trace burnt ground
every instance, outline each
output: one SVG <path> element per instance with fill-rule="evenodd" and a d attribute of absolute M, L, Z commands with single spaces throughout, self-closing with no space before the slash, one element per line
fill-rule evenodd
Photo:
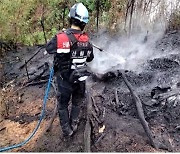
<path fill-rule="evenodd" d="M 93 134 L 91 150 L 94 152 L 158 152 L 167 151 L 180 152 L 180 96 L 172 97 L 163 101 L 159 101 L 155 96 L 159 93 L 166 93 L 169 91 L 180 88 L 180 36 L 180 32 L 174 32 L 165 35 L 163 39 L 157 43 L 155 50 L 162 51 L 162 56 L 165 52 L 169 52 L 168 56 L 163 56 L 156 58 L 149 60 L 144 66 L 143 72 L 139 73 L 131 71 L 126 72 L 127 78 L 135 90 L 142 101 L 145 117 L 151 129 L 155 139 L 164 144 L 160 149 L 155 149 L 151 146 L 138 118 L 135 104 L 128 89 L 122 79 L 120 74 L 116 71 L 108 72 L 100 77 L 102 78 L 92 77 L 92 91 L 96 104 L 101 111 L 103 109 L 105 129 L 102 136 L 100 133 Z M 30 86 L 20 89 L 27 80 L 25 69 L 19 70 L 25 59 L 27 60 L 36 51 L 37 47 L 23 47 L 15 51 L 8 52 L 1 62 L 1 90 L 3 101 L 5 101 L 8 112 L 4 121 L 0 121 L 0 147 L 4 147 L 18 143 L 26 139 L 35 127 L 39 118 L 41 112 L 44 93 L 46 85 L 42 84 L 34 86 Z M 45 118 L 34 138 L 24 146 L 20 148 L 12 150 L 14 152 L 83 152 L 84 148 L 83 136 L 86 120 L 86 116 L 85 111 L 86 101 L 82 102 L 82 109 L 79 128 L 77 132 L 70 141 L 64 141 L 61 130 L 59 126 L 59 120 L 57 115 L 50 132 L 45 132 L 53 110 L 55 102 L 55 95 L 53 89 L 51 88 L 46 110 Z M 51 63 L 53 57 L 40 53 L 32 62 L 28 64 L 28 71 L 31 78 L 42 71 L 42 67 L 38 69 L 44 62 Z M 118 91 L 119 104 L 116 103 L 114 91 Z M 178 52 L 170 53 L 175 50 Z M 101 135 L 101 140 L 98 140 Z M 43 76 L 46 77 L 48 73 Z"/>

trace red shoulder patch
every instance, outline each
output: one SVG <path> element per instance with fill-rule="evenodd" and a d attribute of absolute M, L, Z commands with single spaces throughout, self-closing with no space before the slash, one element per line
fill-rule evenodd
<path fill-rule="evenodd" d="M 65 33 L 60 33 L 58 34 L 57 35 L 57 48 L 60 49 L 69 49 L 70 48 L 70 44 L 69 39 Z"/>
<path fill-rule="evenodd" d="M 81 42 L 88 42 L 89 40 L 89 38 L 87 34 L 85 33 L 81 34 L 74 34 L 77 40 Z"/>

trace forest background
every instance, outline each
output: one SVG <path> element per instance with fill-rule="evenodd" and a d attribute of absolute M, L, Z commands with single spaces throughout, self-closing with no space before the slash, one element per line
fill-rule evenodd
<path fill-rule="evenodd" d="M 152 15 L 154 8 L 158 6 L 158 16 L 152 20 L 159 20 L 159 16 L 166 15 L 167 11 L 165 11 L 171 2 L 172 1 L 174 2 L 173 9 L 170 10 L 170 16 L 167 20 L 166 30 L 168 31 L 180 28 L 180 4 L 179 0 L 138 0 L 68 0 L 70 1 L 64 0 L 0 0 L 0 36 L 1 46 L 3 42 L 12 46 L 17 46 L 18 44 L 31 46 L 41 44 L 43 44 L 57 33 L 58 31 L 68 27 L 68 15 L 70 7 L 76 2 L 82 2 L 88 8 L 90 16 L 90 21 L 86 29 L 90 34 L 94 34 L 100 29 L 105 29 L 112 34 L 119 32 L 127 33 L 131 30 L 133 22 L 133 14 L 138 11 L 138 17 L 141 18 L 141 16 L 148 13 Z"/>

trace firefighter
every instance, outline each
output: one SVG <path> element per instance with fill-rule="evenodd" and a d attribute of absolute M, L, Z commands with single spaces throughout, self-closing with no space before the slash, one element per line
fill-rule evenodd
<path fill-rule="evenodd" d="M 60 121 L 61 128 L 65 137 L 70 136 L 74 135 L 73 134 L 77 129 L 78 124 L 79 120 L 80 106 L 83 100 L 85 92 L 85 81 L 89 74 L 87 70 L 86 62 L 91 62 L 94 58 L 92 45 L 90 44 L 88 35 L 85 33 L 83 31 L 89 19 L 88 11 L 86 7 L 81 3 L 77 3 L 70 8 L 69 17 L 70 28 L 64 31 L 59 33 L 50 40 L 46 45 L 46 49 L 49 54 L 54 54 L 54 68 L 57 86 L 57 91 L 58 110 Z M 72 98 L 72 107 L 70 113 L 68 110 L 68 106 L 71 96 Z"/>

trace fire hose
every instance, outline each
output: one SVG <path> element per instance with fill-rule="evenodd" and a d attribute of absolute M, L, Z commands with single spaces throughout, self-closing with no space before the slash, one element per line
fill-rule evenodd
<path fill-rule="evenodd" d="M 43 119 L 45 114 L 45 110 L 48 98 L 48 96 L 50 89 L 52 80 L 54 73 L 54 68 L 52 67 L 50 71 L 49 79 L 48 82 L 44 97 L 43 102 L 43 109 L 42 109 L 39 121 L 37 125 L 33 131 L 27 139 L 22 142 L 18 144 L 13 145 L 8 147 L 2 148 L 0 148 L 0 152 L 4 152 L 10 150 L 21 147 L 22 146 L 29 142 L 34 136 L 38 130 Z M 140 121 L 142 121 L 144 122 L 141 123 L 145 123 L 145 126 L 142 124 L 146 132 L 147 133 L 152 145 L 156 148 L 156 145 L 155 145 L 153 140 L 152 137 L 151 131 L 149 129 L 148 125 L 147 125 L 145 120 L 144 119 L 144 115 L 142 119 L 142 120 L 141 119 L 140 117 Z M 98 49 L 100 50 L 98 51 L 104 51 L 103 49 L 93 44 L 93 47 L 97 48 Z M 40 50 L 39 49 L 37 53 L 36 51 L 36 54 L 32 57 L 34 58 Z M 125 77 L 122 73 L 122 77 L 125 78 L 125 79 L 124 79 L 127 84 L 126 79 Z M 140 106 L 142 105 L 140 102 Z M 30 58 L 29 62 L 31 60 Z M 142 112 L 143 111 L 139 112 L 142 113 Z"/>
<path fill-rule="evenodd" d="M 44 97 L 43 102 L 43 108 L 41 112 L 40 118 L 34 130 L 33 131 L 26 140 L 22 141 L 21 143 L 6 147 L 0 148 L 0 152 L 4 152 L 10 150 L 21 147 L 30 141 L 34 136 L 38 130 L 43 119 L 45 114 L 45 110 L 48 98 L 48 95 L 51 87 L 51 83 L 54 75 L 54 68 L 52 67 L 50 71 L 49 79 L 48 82 Z M 27 62 L 31 61 L 41 50 L 44 46 L 42 46 L 42 47 L 38 49 L 38 50 Z M 28 63 L 26 63 L 19 68 L 22 68 Z"/>
<path fill-rule="evenodd" d="M 121 56 L 118 56 L 110 53 L 105 50 L 94 44 L 92 44 L 93 47 L 97 49 L 101 52 L 104 52 L 105 53 L 114 59 L 118 60 L 121 64 L 126 62 L 126 59 Z"/>
<path fill-rule="evenodd" d="M 28 138 L 24 141 L 18 144 L 13 145 L 8 147 L 2 148 L 0 148 L 0 152 L 4 152 L 10 150 L 21 147 L 22 146 L 29 142 L 34 136 L 38 130 L 43 119 L 45 114 L 45 110 L 48 98 L 48 96 L 50 89 L 52 80 L 54 73 L 54 68 L 52 67 L 50 71 L 49 79 L 48 82 L 44 97 L 43 102 L 43 109 L 42 109 L 39 121 L 37 125 L 33 131 Z"/>

